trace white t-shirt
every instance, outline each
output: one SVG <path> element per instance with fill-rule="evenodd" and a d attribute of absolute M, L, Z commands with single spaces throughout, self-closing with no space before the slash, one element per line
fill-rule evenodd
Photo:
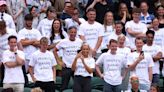
<path fill-rule="evenodd" d="M 58 50 L 62 49 L 63 51 L 63 55 L 62 59 L 64 63 L 65 63 L 67 68 L 71 68 L 73 62 L 75 57 L 76 57 L 77 53 L 77 51 L 81 48 L 83 41 L 81 39 L 77 38 L 76 37 L 75 41 L 71 41 L 68 39 L 64 39 L 59 42 L 56 46 L 56 47 Z"/>
<path fill-rule="evenodd" d="M 145 44 L 142 49 L 144 52 L 150 54 L 153 58 L 156 54 L 157 55 L 158 52 L 162 52 L 161 48 L 157 45 L 153 44 L 152 46 L 147 46 L 149 45 Z M 153 70 L 153 74 L 160 74 L 159 67 L 159 62 L 157 61 L 158 62 L 154 62 Z"/>
<path fill-rule="evenodd" d="M 49 20 L 46 18 L 44 19 L 39 22 L 39 24 L 37 28 L 40 32 L 42 36 L 44 36 L 48 38 L 51 36 L 51 29 L 53 21 L 54 20 Z"/>
<path fill-rule="evenodd" d="M 79 58 L 78 57 L 76 65 L 76 69 L 74 73 L 74 75 L 80 75 L 84 77 L 88 77 L 89 76 L 93 77 L 93 73 L 89 74 L 85 68 L 83 62 L 82 64 L 82 60 Z M 84 58 L 84 61 L 86 65 L 90 68 L 94 69 L 95 67 L 95 60 L 91 57 L 89 58 Z"/>
<path fill-rule="evenodd" d="M 126 31 L 129 27 L 133 32 L 139 32 L 146 33 L 147 29 L 147 28 L 146 24 L 142 23 L 143 22 L 136 23 L 132 20 L 130 21 L 128 21 L 125 25 L 125 27 Z M 135 45 L 135 37 L 131 36 L 127 31 L 127 36 L 130 42 L 131 47 L 130 45 L 130 47 L 134 49 L 136 48 Z"/>
<path fill-rule="evenodd" d="M 41 37 L 41 36 L 40 32 L 36 29 L 29 30 L 25 28 L 24 28 L 18 32 L 18 34 L 19 40 L 26 39 L 30 40 L 34 40 L 35 39 L 39 41 Z M 25 55 L 26 59 L 30 59 L 30 55 L 38 49 L 36 47 L 32 45 L 29 45 L 24 47 L 23 48 Z"/>
<path fill-rule="evenodd" d="M 9 28 L 16 30 L 16 27 L 14 22 L 12 16 L 6 13 L 3 13 L 3 14 L 0 12 L 0 20 L 1 20 L 1 16 L 6 23 L 6 25 Z M 3 15 L 3 16 L 2 16 Z"/>
<path fill-rule="evenodd" d="M 10 68 L 5 65 L 5 70 L 4 78 L 3 83 L 22 83 L 26 82 L 24 81 L 24 77 L 22 69 L 22 66 L 17 66 L 13 68 Z M 16 62 L 16 58 L 15 53 L 10 51 L 11 50 L 7 50 L 5 51 L 4 52 L 2 58 L 2 62 L 5 64 L 7 62 Z M 23 52 L 19 50 L 17 50 L 17 54 L 21 59 L 25 60 L 25 56 Z"/>
<path fill-rule="evenodd" d="M 113 55 L 109 52 L 105 53 L 103 53 L 98 59 L 96 62 L 96 65 L 103 65 L 103 69 L 104 81 L 110 84 L 111 85 L 120 85 L 122 83 L 121 68 L 123 68 L 125 65 L 125 59 L 123 55 L 116 53 L 118 54 Z"/>
<path fill-rule="evenodd" d="M 119 41 L 118 40 L 119 35 L 117 35 L 114 31 L 108 38 L 108 44 L 106 45 L 109 45 L 109 41 L 112 39 Z M 128 47 L 132 46 L 130 44 L 130 39 L 129 41 L 128 37 L 125 36 L 126 40 L 125 38 L 125 42 L 124 45 Z M 122 35 L 124 34 L 119 34 Z"/>
<path fill-rule="evenodd" d="M 104 33 L 102 25 L 100 23 L 96 22 L 93 23 L 95 24 L 89 24 L 88 22 L 84 22 L 86 23 L 81 24 L 79 29 L 79 33 L 78 34 L 85 37 L 85 42 L 87 42 L 91 48 L 92 49 L 94 49 L 97 43 L 98 39 L 98 37 L 104 36 L 103 35 L 103 31 Z M 99 54 L 100 50 L 100 47 L 99 50 L 97 51 Z"/>
<path fill-rule="evenodd" d="M 147 90 L 139 90 L 139 92 L 147 92 Z M 124 92 L 133 92 L 131 90 L 127 90 Z"/>
<path fill-rule="evenodd" d="M 154 40 L 153 44 L 160 46 L 162 50 L 163 54 L 164 57 L 164 28 L 162 28 L 157 31 L 153 31 L 155 32 Z"/>
<path fill-rule="evenodd" d="M 72 26 L 74 26 L 78 29 L 76 30 L 79 30 L 79 26 L 81 26 L 75 21 L 71 18 L 67 18 L 66 20 L 65 18 L 65 28 L 67 29 Z M 84 18 L 79 18 L 79 20 L 81 23 L 81 24 L 86 22 Z"/>
<path fill-rule="evenodd" d="M 153 67 L 154 65 L 153 59 L 152 58 L 149 54 L 145 53 L 144 54 L 144 59 L 138 63 L 135 69 L 136 70 L 130 71 L 130 76 L 136 74 L 134 75 L 138 76 L 140 84 L 145 84 L 150 85 L 151 81 L 150 83 L 148 69 L 149 67 Z M 131 52 L 133 53 L 129 54 L 127 62 L 127 65 L 132 65 L 135 61 L 136 63 L 137 58 L 138 58 L 140 53 L 135 52 Z"/>
<path fill-rule="evenodd" d="M 101 46 L 101 49 L 106 49 L 107 47 L 108 42 L 109 43 L 108 39 L 114 31 L 114 29 L 112 25 L 110 26 L 106 26 L 106 30 L 105 32 L 105 28 L 103 24 L 103 32 L 104 30 L 103 34 L 103 38 Z"/>
<path fill-rule="evenodd" d="M 125 58 L 126 60 L 128 56 L 131 52 L 131 49 L 127 47 L 123 47 L 125 48 L 117 48 L 117 53 L 122 54 Z"/>
<path fill-rule="evenodd" d="M 34 76 L 36 79 L 36 80 L 45 82 L 50 81 L 54 81 L 53 76 L 53 71 L 52 67 L 57 65 L 55 58 L 52 52 L 48 51 L 48 50 L 44 53 L 39 50 L 37 50 L 37 51 L 33 53 L 30 60 L 29 65 L 30 66 L 34 67 Z"/>
<path fill-rule="evenodd" d="M 2 58 L 2 54 L 5 50 L 9 49 L 8 41 L 8 37 L 12 35 L 17 36 L 17 34 L 15 30 L 13 29 L 7 28 L 7 33 L 3 35 L 0 36 L 0 53 L 1 51 L 0 56 L 0 63 Z"/>

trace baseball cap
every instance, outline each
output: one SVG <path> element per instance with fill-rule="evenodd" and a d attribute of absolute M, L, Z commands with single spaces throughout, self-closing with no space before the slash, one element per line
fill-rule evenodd
<path fill-rule="evenodd" d="M 0 0 L 0 6 L 4 5 L 8 5 L 7 4 L 5 0 Z"/>

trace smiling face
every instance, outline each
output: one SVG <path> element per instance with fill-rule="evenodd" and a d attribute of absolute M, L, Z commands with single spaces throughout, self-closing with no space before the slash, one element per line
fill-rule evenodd
<path fill-rule="evenodd" d="M 82 54 L 84 57 L 88 57 L 90 50 L 90 48 L 88 44 L 84 44 L 83 46 L 82 44 L 81 52 L 82 50 Z"/>
<path fill-rule="evenodd" d="M 55 20 L 53 23 L 53 27 L 55 31 L 59 31 L 61 24 L 59 20 Z"/>

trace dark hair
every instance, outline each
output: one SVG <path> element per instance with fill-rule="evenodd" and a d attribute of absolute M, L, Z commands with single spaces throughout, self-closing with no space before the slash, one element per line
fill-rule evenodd
<path fill-rule="evenodd" d="M 137 40 L 142 40 L 140 41 L 144 42 L 142 38 L 141 37 L 137 37 L 135 40 L 135 44 Z"/>
<path fill-rule="evenodd" d="M 152 87 L 156 88 L 157 92 L 160 92 L 159 87 L 156 83 L 152 83 L 151 86 Z"/>
<path fill-rule="evenodd" d="M 112 39 L 109 41 L 109 45 L 111 45 L 111 43 L 117 43 L 117 40 Z"/>
<path fill-rule="evenodd" d="M 29 9 L 30 15 L 33 8 L 38 8 L 38 7 L 34 5 L 30 7 Z"/>
<path fill-rule="evenodd" d="M 16 39 L 17 41 L 17 37 L 13 35 L 12 35 L 8 37 L 8 41 L 10 41 L 10 39 Z"/>
<path fill-rule="evenodd" d="M 141 13 L 141 9 L 139 8 L 133 8 L 132 13 L 132 14 L 135 13 Z"/>
<path fill-rule="evenodd" d="M 159 16 L 157 11 L 159 11 L 157 10 L 161 7 L 164 8 L 164 5 L 158 5 L 156 8 L 156 12 L 155 16 L 158 17 Z M 163 16 L 164 18 L 164 15 Z"/>
<path fill-rule="evenodd" d="M 1 20 L 0 23 L 0 27 L 4 27 L 5 29 L 6 25 L 6 22 L 3 20 Z"/>
<path fill-rule="evenodd" d="M 33 19 L 33 18 L 32 14 L 28 14 L 24 16 L 26 17 L 24 18 L 27 22 L 27 20 L 32 21 Z"/>
<path fill-rule="evenodd" d="M 68 29 L 68 30 L 75 29 L 77 30 L 77 27 L 73 26 L 70 26 Z"/>
<path fill-rule="evenodd" d="M 64 3 L 64 8 L 66 4 L 71 4 L 72 7 L 73 5 L 71 2 L 67 1 Z"/>
<path fill-rule="evenodd" d="M 56 12 L 55 8 L 53 6 L 49 6 L 47 9 L 46 14 L 47 17 L 48 15 L 49 10 L 51 12 Z"/>
<path fill-rule="evenodd" d="M 115 26 L 117 24 L 121 24 L 123 27 L 123 23 L 120 21 L 115 21 Z"/>
<path fill-rule="evenodd" d="M 154 36 L 155 34 L 156 33 L 152 30 L 148 30 L 146 33 L 146 35 L 151 34 Z"/>
<path fill-rule="evenodd" d="M 53 24 L 52 22 L 51 31 L 52 29 L 51 34 L 50 40 L 52 44 L 55 37 L 54 33 L 55 31 L 53 27 L 53 25 L 55 21 L 59 21 L 60 23 L 59 33 L 62 40 L 63 39 L 65 38 L 62 31 L 63 31 L 62 28 L 62 24 L 60 20 L 61 19 L 54 19 Z"/>
<path fill-rule="evenodd" d="M 93 8 L 89 8 L 86 13 L 91 12 L 89 11 L 95 12 L 97 11 Z"/>

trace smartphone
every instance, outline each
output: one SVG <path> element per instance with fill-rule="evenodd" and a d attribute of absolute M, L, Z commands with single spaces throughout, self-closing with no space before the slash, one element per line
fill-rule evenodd
<path fill-rule="evenodd" d="M 144 56 L 144 51 L 141 51 L 140 55 L 143 54 Z"/>
<path fill-rule="evenodd" d="M 77 50 L 77 54 L 78 53 L 82 50 Z"/>

